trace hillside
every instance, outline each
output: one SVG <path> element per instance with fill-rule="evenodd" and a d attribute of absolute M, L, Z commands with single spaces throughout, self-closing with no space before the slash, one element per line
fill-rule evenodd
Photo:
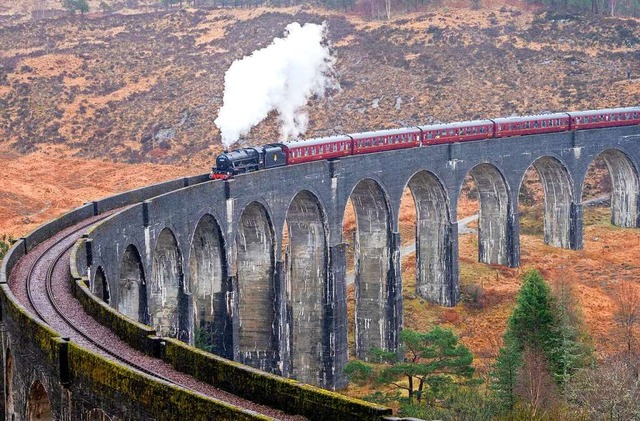
<path fill-rule="evenodd" d="M 425 123 L 572 109 L 581 109 L 638 104 L 640 96 L 640 58 L 636 50 L 640 41 L 640 27 L 636 20 L 564 15 L 524 13 L 514 9 L 438 11 L 401 16 L 389 23 L 301 8 L 292 9 L 194 10 L 124 15 L 64 16 L 50 19 L 0 22 L 0 138 L 22 153 L 43 149 L 44 145 L 65 144 L 69 154 L 80 157 L 104 157 L 123 162 L 201 163 L 204 168 L 219 149 L 219 133 L 213 122 L 222 101 L 224 73 L 233 61 L 267 44 L 291 22 L 328 22 L 328 35 L 335 52 L 341 90 L 309 104 L 310 127 L 306 137 Z M 278 138 L 274 117 L 255 128 L 245 143 L 257 143 Z M 632 69 L 632 79 L 627 80 L 628 69 Z"/>
<path fill-rule="evenodd" d="M 477 10 L 440 8 L 396 17 L 391 22 L 369 21 L 355 15 L 325 12 L 311 8 L 184 10 L 166 12 L 71 16 L 57 10 L 34 16 L 28 2 L 10 1 L 0 8 L 0 155 L 4 165 L 0 190 L 0 232 L 19 236 L 43 222 L 90 199 L 169 178 L 207 171 L 221 147 L 219 133 L 213 122 L 222 103 L 224 74 L 232 62 L 271 42 L 291 22 L 327 22 L 341 89 L 324 98 L 312 100 L 309 107 L 310 127 L 306 137 L 419 124 L 542 112 L 637 105 L 640 101 L 640 25 L 638 20 L 523 11 L 512 6 Z M 538 208 L 525 209 L 527 230 L 522 237 L 522 270 L 476 264 L 477 238 L 471 234 L 460 237 L 462 303 L 453 309 L 436 308 L 417 298 L 411 290 L 412 258 L 405 262 L 405 326 L 424 329 L 436 322 L 453 326 L 486 366 L 494 357 L 524 269 L 537 266 L 552 284 L 569 281 L 580 301 L 599 357 L 615 351 L 621 344 L 614 322 L 613 285 L 623 280 L 636 286 L 640 273 L 635 257 L 640 239 L 639 231 L 610 228 L 606 209 L 586 211 L 585 250 L 576 253 L 542 245 Z M 274 115 L 251 132 L 244 144 L 265 143 L 278 137 Z M 478 207 L 472 197 L 460 206 L 459 215 L 472 214 Z M 411 206 L 406 206 L 402 231 L 411 233 Z M 589 195 L 606 194 L 606 188 L 596 188 Z M 540 186 L 534 181 L 527 186 L 539 194 Z M 593 179 L 607 174 L 600 166 Z"/>

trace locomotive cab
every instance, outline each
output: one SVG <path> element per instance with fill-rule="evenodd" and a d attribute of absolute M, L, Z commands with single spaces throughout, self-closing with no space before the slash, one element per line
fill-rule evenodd
<path fill-rule="evenodd" d="M 270 168 L 282 166 L 286 165 L 286 153 L 283 148 L 283 144 L 268 144 L 263 147 L 264 164 L 264 168 Z"/>

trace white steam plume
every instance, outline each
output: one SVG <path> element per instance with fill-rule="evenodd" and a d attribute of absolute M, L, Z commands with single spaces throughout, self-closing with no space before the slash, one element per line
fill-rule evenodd
<path fill-rule="evenodd" d="M 250 55 L 234 62 L 225 74 L 225 89 L 222 107 L 215 122 L 221 132 L 223 146 L 227 148 L 268 116 L 269 112 L 274 110 L 278 112 L 281 125 L 280 130 L 282 140 L 291 139 L 306 131 L 308 118 L 304 108 L 309 98 L 314 95 L 323 96 L 327 88 L 339 87 L 333 76 L 333 65 L 335 61 L 324 41 L 327 26 L 307 23 L 303 27 L 295 21 L 286 27 L 284 38 L 275 38 L 268 47 L 255 51 Z"/>

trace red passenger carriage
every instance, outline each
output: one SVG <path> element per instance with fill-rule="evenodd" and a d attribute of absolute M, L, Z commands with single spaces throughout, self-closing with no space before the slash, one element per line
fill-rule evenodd
<path fill-rule="evenodd" d="M 569 130 L 570 121 L 569 114 L 565 113 L 556 113 L 552 114 L 540 115 L 517 117 L 499 118 L 493 120 L 495 123 L 495 130 L 494 137 L 501 137 L 518 136 L 544 133 L 565 131 Z"/>
<path fill-rule="evenodd" d="M 423 133 L 422 145 L 428 145 L 486 139 L 493 137 L 493 122 L 490 120 L 478 120 L 447 124 L 439 124 L 427 126 L 419 126 Z"/>
<path fill-rule="evenodd" d="M 353 140 L 353 155 L 360 154 L 415 147 L 420 146 L 421 138 L 421 130 L 415 126 L 410 128 L 395 129 L 361 133 L 349 135 Z"/>
<path fill-rule="evenodd" d="M 571 116 L 571 130 L 577 130 L 599 128 L 608 127 L 640 124 L 640 108 L 636 107 L 631 107 L 627 108 L 620 108 L 574 112 L 567 113 Z"/>
<path fill-rule="evenodd" d="M 294 164 L 319 160 L 324 159 L 329 159 L 338 158 L 344 156 L 348 156 L 352 154 L 351 145 L 352 140 L 350 136 L 341 135 L 324 138 L 320 138 L 284 143 L 283 146 L 287 159 L 287 164 Z"/>

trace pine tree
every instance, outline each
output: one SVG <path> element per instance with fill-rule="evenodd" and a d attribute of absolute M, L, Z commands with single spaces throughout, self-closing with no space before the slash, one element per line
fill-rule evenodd
<path fill-rule="evenodd" d="M 460 343 L 457 337 L 451 330 L 435 327 L 425 334 L 406 329 L 400 333 L 400 352 L 396 353 L 377 349 L 372 350 L 372 359 L 385 364 L 383 367 L 376 366 L 377 372 L 373 372 L 373 365 L 357 361 L 352 361 L 346 366 L 344 371 L 352 381 L 361 381 L 367 378 L 375 378 L 376 382 L 392 385 L 399 389 L 407 391 L 410 403 L 423 401 L 425 395 L 438 396 L 448 388 L 457 383 L 465 381 L 471 378 L 474 372 L 472 365 L 473 359 L 473 354 L 464 344 Z M 370 371 L 366 366 L 372 367 Z"/>
<path fill-rule="evenodd" d="M 517 399 L 517 387 L 520 371 L 527 369 L 523 366 L 523 351 L 528 350 L 529 354 L 537 357 L 537 370 L 546 365 L 549 373 L 556 384 L 563 388 L 577 368 L 587 366 L 591 353 L 590 341 L 584 333 L 576 302 L 572 295 L 568 284 L 562 283 L 556 299 L 538 271 L 532 270 L 525 274 L 522 286 L 516 300 L 516 305 L 508 322 L 504 338 L 505 344 L 501 349 L 492 373 L 493 381 L 491 387 L 504 409 L 512 409 Z"/>
<path fill-rule="evenodd" d="M 554 290 L 555 299 L 555 311 L 559 322 L 557 339 L 558 343 L 554 344 L 554 354 L 550 360 L 555 361 L 554 379 L 563 389 L 577 369 L 588 366 L 591 362 L 593 351 L 592 342 L 584 327 L 581 314 L 570 284 L 562 279 Z"/>
<path fill-rule="evenodd" d="M 518 377 L 518 373 L 522 365 L 522 352 L 514 338 L 508 334 L 504 338 L 504 345 L 500 350 L 491 374 L 492 382 L 490 386 L 503 409 L 510 411 L 514 409 L 516 402 L 516 388 Z"/>
<path fill-rule="evenodd" d="M 554 311 L 554 304 L 550 289 L 538 271 L 532 270 L 525 274 L 523 284 L 517 296 L 516 305 L 508 322 L 508 331 L 517 342 L 521 349 L 527 344 L 533 348 L 539 348 L 546 352 L 550 350 L 557 337 L 558 327 L 558 321 Z"/>

